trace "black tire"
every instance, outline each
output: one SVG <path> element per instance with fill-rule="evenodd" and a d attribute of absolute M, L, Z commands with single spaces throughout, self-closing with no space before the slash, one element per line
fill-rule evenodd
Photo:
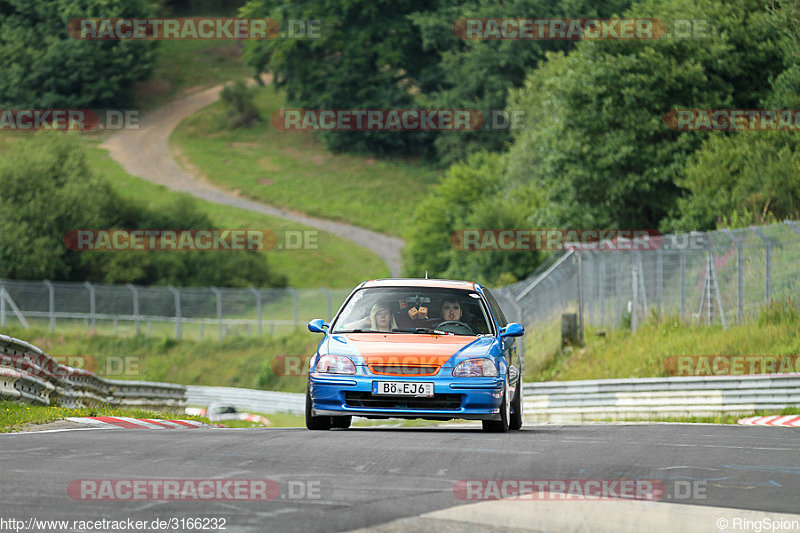
<path fill-rule="evenodd" d="M 336 429 L 346 429 L 351 426 L 352 418 L 351 416 L 330 416 L 331 422 L 331 428 Z"/>
<path fill-rule="evenodd" d="M 307 388 L 305 408 L 305 419 L 307 430 L 327 430 L 331 429 L 331 416 L 312 416 L 312 404 L 309 390 Z"/>
<path fill-rule="evenodd" d="M 521 375 L 520 375 L 517 382 L 515 394 L 511 407 L 511 415 L 509 424 L 510 430 L 520 430 L 523 424 L 523 404 L 522 395 L 523 384 Z"/>
<path fill-rule="evenodd" d="M 510 405 L 508 402 L 508 393 L 509 389 L 508 380 L 506 377 L 500 408 L 501 420 L 482 420 L 482 429 L 487 432 L 504 433 L 509 431 L 509 410 Z"/>

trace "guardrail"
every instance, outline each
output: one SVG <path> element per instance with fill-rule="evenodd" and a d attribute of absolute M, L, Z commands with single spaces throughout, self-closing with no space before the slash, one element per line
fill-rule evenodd
<path fill-rule="evenodd" d="M 174 384 L 138 381 L 108 380 L 100 377 L 89 371 L 62 365 L 39 348 L 25 341 L 0 334 L 0 399 L 42 405 L 57 403 L 64 407 L 96 407 L 101 405 L 128 406 L 159 410 L 179 410 L 184 408 L 186 403 L 186 387 Z"/>
<path fill-rule="evenodd" d="M 756 410 L 779 410 L 787 407 L 800 405 L 800 374 L 771 374 L 761 375 L 644 378 L 530 383 L 524 385 L 524 413 L 526 422 L 565 422 L 616 419 L 651 418 L 673 416 L 711 416 L 721 414 L 751 413 Z"/>
<path fill-rule="evenodd" d="M 187 404 L 205 407 L 212 403 L 220 403 L 232 405 L 240 409 L 266 413 L 285 412 L 302 415 L 305 411 L 305 395 L 301 393 L 293 393 L 226 387 L 196 386 L 186 386 L 187 394 Z"/>

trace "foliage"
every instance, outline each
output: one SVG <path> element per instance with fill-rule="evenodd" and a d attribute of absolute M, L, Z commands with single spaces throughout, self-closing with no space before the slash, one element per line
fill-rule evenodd
<path fill-rule="evenodd" d="M 243 17 L 270 17 L 286 25 L 289 20 L 320 20 L 319 38 L 281 38 L 249 42 L 244 58 L 260 74 L 268 69 L 274 73 L 276 86 L 285 89 L 289 104 L 304 109 L 390 109 L 415 107 L 414 93 L 430 77 L 435 65 L 435 54 L 422 49 L 419 31 L 406 20 L 408 15 L 425 8 L 428 3 L 422 0 L 369 0 L 325 1 L 251 0 L 240 12 Z M 327 132 L 323 136 L 329 148 L 372 152 L 377 154 L 396 153 L 424 154 L 429 148 L 432 135 L 427 132 L 397 134 L 393 132 Z"/>
<path fill-rule="evenodd" d="M 711 31 L 709 38 L 581 42 L 570 55 L 553 54 L 541 68 L 533 72 L 522 89 L 513 93 L 508 107 L 527 110 L 525 127 L 518 133 L 508 155 L 509 179 L 524 186 L 529 184 L 546 193 L 547 208 L 537 214 L 536 220 L 549 227 L 655 228 L 674 206 L 680 193 L 676 181 L 688 155 L 701 146 L 703 132 L 672 132 L 665 127 L 664 114 L 674 108 L 754 108 L 769 91 L 769 79 L 764 73 L 779 70 L 782 59 L 773 34 L 754 14 L 765 8 L 766 0 L 729 3 L 687 0 L 643 1 L 634 5 L 624 16 L 675 19 L 706 20 Z"/>
<path fill-rule="evenodd" d="M 68 250 L 64 239 L 68 231 L 78 229 L 213 229 L 207 215 L 200 213 L 192 200 L 181 198 L 168 210 L 152 210 L 142 203 L 124 200 L 104 181 L 95 176 L 88 168 L 85 150 L 74 136 L 42 132 L 36 136 L 36 143 L 19 143 L 17 149 L 8 151 L 0 162 L 0 189 L 4 191 L 0 201 L 0 278 L 84 281 L 111 283 L 242 286 L 284 286 L 285 280 L 273 274 L 263 257 L 255 252 L 212 252 L 190 251 L 178 253 L 150 252 L 81 252 Z"/>
<path fill-rule="evenodd" d="M 69 22 L 74 19 L 100 17 L 151 17 L 155 15 L 155 6 L 147 0 L 59 0 L 44 2 L 32 2 L 28 0 L 0 0 L 0 104 L 4 107 L 53 108 L 114 107 L 129 104 L 133 81 L 145 79 L 151 72 L 155 59 L 155 43 L 151 41 L 82 40 L 71 38 L 67 30 Z"/>
<path fill-rule="evenodd" d="M 677 183 L 689 192 L 677 201 L 678 216 L 662 225 L 666 231 L 682 231 L 714 229 L 718 220 L 723 219 L 731 226 L 739 227 L 800 218 L 800 139 L 795 131 L 770 132 L 742 131 L 731 135 L 713 133 L 691 158 Z"/>
<path fill-rule="evenodd" d="M 484 40 L 462 39 L 454 33 L 454 22 L 462 18 L 509 18 L 534 17 L 538 19 L 575 17 L 580 18 L 608 17 L 620 13 L 631 4 L 630 0 L 616 0 L 600 3 L 587 0 L 514 0 L 499 3 L 492 0 L 440 0 L 434 9 L 413 14 L 409 18 L 420 30 L 425 50 L 437 53 L 437 78 L 417 97 L 425 107 L 437 109 L 473 109 L 481 112 L 490 126 L 480 131 L 438 135 L 435 141 L 438 157 L 442 162 L 451 163 L 462 161 L 470 154 L 481 150 L 504 151 L 511 139 L 509 129 L 493 127 L 498 112 L 506 109 L 508 90 L 521 87 L 525 78 L 545 57 L 546 52 L 560 51 L 567 52 L 573 49 L 576 41 L 564 40 L 524 40 L 510 39 Z"/>
<path fill-rule="evenodd" d="M 230 125 L 234 128 L 250 126 L 262 120 L 258 109 L 254 102 L 254 91 L 247 87 L 246 83 L 242 80 L 237 80 L 231 84 L 226 85 L 221 92 L 221 100 L 225 103 L 226 111 L 222 118 L 226 125 Z"/>
<path fill-rule="evenodd" d="M 502 180 L 504 169 L 502 155 L 487 153 L 479 153 L 470 157 L 466 164 L 452 166 L 447 175 L 421 203 L 415 212 L 413 223 L 407 235 L 408 244 L 405 253 L 405 273 L 410 276 L 422 276 L 427 270 L 432 277 L 463 279 L 495 284 L 500 280 L 512 282 L 528 273 L 539 260 L 539 251 L 475 251 L 459 249 L 457 236 L 461 230 L 502 229 L 519 229 L 525 227 L 526 214 L 538 205 L 539 199 L 534 196 L 509 195 Z"/>

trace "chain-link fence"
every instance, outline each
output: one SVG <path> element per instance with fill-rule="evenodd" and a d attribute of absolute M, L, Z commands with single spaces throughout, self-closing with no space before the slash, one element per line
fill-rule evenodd
<path fill-rule="evenodd" d="M 585 324 L 596 327 L 630 327 L 634 330 L 653 313 L 677 315 L 687 321 L 728 325 L 751 319 L 765 303 L 777 298 L 800 295 L 800 226 L 793 222 L 735 230 L 662 236 L 641 251 L 618 243 L 597 244 L 593 251 L 582 246 L 552 257 L 527 279 L 494 291 L 509 320 L 519 321 L 526 326 L 525 344 L 529 363 L 551 356 L 561 343 L 562 314 L 576 313 L 581 335 Z M 42 325 L 52 330 L 78 327 L 118 334 L 142 333 L 200 339 L 233 335 L 267 335 L 289 332 L 315 318 L 331 319 L 351 290 L 347 289 L 257 289 L 147 287 L 128 285 L 0 280 L 0 327 L 16 321 L 24 325 Z"/>
<path fill-rule="evenodd" d="M 603 241 L 590 248 L 578 246 L 556 257 L 531 277 L 496 291 L 504 305 L 519 309 L 516 318 L 526 325 L 526 346 L 529 363 L 544 363 L 561 344 L 562 314 L 573 313 L 577 315 L 579 336 L 583 334 L 583 325 L 601 328 L 629 327 L 635 330 L 652 315 L 674 315 L 685 321 L 704 324 L 717 323 L 725 327 L 752 319 L 764 305 L 774 300 L 800 296 L 800 226 L 791 220 L 778 224 L 741 229 L 665 236 L 650 241 L 648 249 L 638 250 L 626 243 Z"/>
<path fill-rule="evenodd" d="M 0 327 L 15 321 L 24 326 L 37 325 L 48 327 L 52 331 L 78 327 L 117 334 L 139 333 L 184 338 L 204 339 L 208 337 L 224 338 L 229 335 L 266 335 L 289 332 L 315 318 L 330 319 L 349 293 L 350 289 L 254 289 L 147 287 L 128 285 L 101 285 L 88 283 L 19 281 L 0 280 Z"/>

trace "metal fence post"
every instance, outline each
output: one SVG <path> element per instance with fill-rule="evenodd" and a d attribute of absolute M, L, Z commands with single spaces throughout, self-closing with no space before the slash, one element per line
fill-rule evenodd
<path fill-rule="evenodd" d="M 686 251 L 682 249 L 680 257 L 680 276 L 681 292 L 680 296 L 681 302 L 681 319 L 684 320 L 686 319 Z"/>
<path fill-rule="evenodd" d="M 294 327 L 297 327 L 299 324 L 299 294 L 295 289 L 291 288 L 285 289 L 290 292 L 293 296 L 293 315 Z"/>
<path fill-rule="evenodd" d="M 175 335 L 178 340 L 182 339 L 182 314 L 180 294 L 179 291 L 172 286 L 167 287 L 174 296 L 175 308 Z M 151 331 L 152 323 L 148 322 L 148 329 L 150 333 Z"/>
<path fill-rule="evenodd" d="M 326 321 L 332 320 L 332 293 L 328 289 L 322 288 L 320 290 L 326 295 L 327 303 L 327 310 Z"/>
<path fill-rule="evenodd" d="M 138 292 L 135 286 L 131 284 L 125 285 L 131 290 L 133 297 L 133 309 L 135 330 L 137 336 L 140 332 L 140 324 L 139 305 Z"/>
<path fill-rule="evenodd" d="M 256 299 L 257 313 L 257 329 L 259 336 L 262 335 L 263 326 L 262 319 L 262 304 L 261 293 L 255 288 L 251 287 L 250 290 L 254 294 Z"/>
<path fill-rule="evenodd" d="M 55 301 L 54 288 L 52 284 L 49 280 L 43 280 L 43 282 L 48 289 L 49 297 L 48 313 L 49 315 L 49 331 L 54 331 L 56 327 L 55 308 Z"/>
<path fill-rule="evenodd" d="M 578 301 L 578 314 L 579 342 L 583 345 L 584 339 L 584 294 L 582 264 L 582 254 L 576 250 L 575 257 L 576 255 L 577 269 Z"/>
<path fill-rule="evenodd" d="M 751 226 L 751 228 L 761 239 L 764 243 L 765 247 L 765 295 L 767 304 L 771 304 L 771 254 L 772 242 L 756 227 Z"/>
<path fill-rule="evenodd" d="M 218 339 L 221 341 L 224 337 L 224 330 L 222 314 L 222 298 L 221 293 L 217 287 L 211 287 L 210 290 L 215 294 L 216 298 L 216 306 L 218 329 Z"/>
<path fill-rule="evenodd" d="M 6 305 L 5 288 L 0 283 L 0 326 L 6 326 Z"/>
<path fill-rule="evenodd" d="M 631 331 L 637 331 L 637 318 L 638 294 L 637 271 L 637 267 L 632 252 L 631 254 L 631 272 L 632 294 L 631 317 Z"/>
<path fill-rule="evenodd" d="M 90 282 L 87 281 L 83 283 L 88 288 L 90 297 L 90 313 L 91 317 L 92 329 L 95 330 L 96 328 L 96 296 L 94 287 L 92 286 Z"/>
<path fill-rule="evenodd" d="M 663 311 L 663 251 L 660 247 L 656 250 L 657 262 L 657 278 L 656 282 L 657 284 L 656 291 L 657 289 L 658 312 L 660 318 Z"/>
<path fill-rule="evenodd" d="M 737 323 L 741 324 L 743 321 L 743 251 L 741 242 L 730 229 L 723 229 L 723 231 L 734 243 L 737 249 L 737 280 L 738 296 Z"/>
<path fill-rule="evenodd" d="M 615 326 L 619 326 L 622 319 L 622 301 L 621 272 L 620 250 L 614 252 L 616 264 L 615 273 L 616 310 L 616 315 L 614 323 Z"/>

